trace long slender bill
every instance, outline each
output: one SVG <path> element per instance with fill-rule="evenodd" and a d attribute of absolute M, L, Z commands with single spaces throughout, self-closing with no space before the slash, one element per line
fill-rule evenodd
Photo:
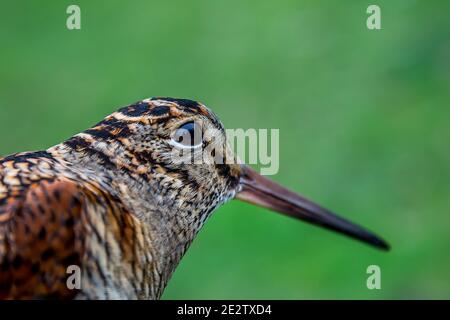
<path fill-rule="evenodd" d="M 264 177 L 248 166 L 243 165 L 240 183 L 243 189 L 237 194 L 236 198 L 253 204 L 279 212 L 284 214 L 346 235 L 374 246 L 380 249 L 389 250 L 389 245 L 383 239 L 359 226 L 348 221 L 291 191 L 272 181 Z"/>

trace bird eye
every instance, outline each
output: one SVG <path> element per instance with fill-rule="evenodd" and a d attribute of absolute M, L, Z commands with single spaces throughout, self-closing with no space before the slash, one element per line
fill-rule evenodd
<path fill-rule="evenodd" d="M 201 126 L 197 123 L 192 121 L 185 123 L 178 128 L 173 135 L 172 139 L 175 143 L 183 146 L 184 147 L 194 147 L 200 145 L 202 142 L 202 133 Z"/>

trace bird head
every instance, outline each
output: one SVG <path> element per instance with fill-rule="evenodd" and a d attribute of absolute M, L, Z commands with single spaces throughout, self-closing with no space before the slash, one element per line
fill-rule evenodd
<path fill-rule="evenodd" d="M 150 220 L 159 219 L 162 225 L 172 224 L 179 228 L 178 232 L 191 231 L 190 241 L 213 210 L 220 205 L 233 198 L 266 208 L 346 235 L 382 249 L 388 249 L 388 245 L 384 240 L 363 228 L 344 219 L 271 180 L 261 175 L 247 165 L 239 163 L 228 144 L 224 128 L 216 115 L 203 104 L 189 100 L 158 97 L 144 100 L 120 109 L 92 128 L 68 140 L 65 144 L 73 149 L 90 153 L 104 162 L 103 164 L 134 178 L 133 179 L 115 178 L 113 183 L 120 185 L 119 189 L 124 189 L 123 185 L 127 186 L 124 198 L 129 197 L 129 190 L 134 188 L 147 205 L 136 206 L 136 212 L 142 207 L 151 212 L 162 212 L 157 216 L 147 216 Z M 146 217 L 144 211 L 140 216 Z"/>

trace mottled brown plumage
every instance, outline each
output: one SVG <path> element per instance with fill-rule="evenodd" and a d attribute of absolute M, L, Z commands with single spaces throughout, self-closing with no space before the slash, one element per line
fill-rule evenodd
<path fill-rule="evenodd" d="M 16 154 L 0 160 L 0 298 L 140 298 L 151 299 L 158 298 L 179 260 L 212 210 L 234 195 L 239 169 L 235 164 L 224 170 L 216 170 L 219 165 L 174 165 L 167 156 L 171 147 L 163 141 L 181 123 L 192 120 L 201 121 L 206 126 L 215 126 L 223 132 L 220 122 L 205 106 L 192 101 L 165 98 L 145 100 L 121 109 L 90 129 L 46 151 Z M 69 290 L 66 285 L 68 265 L 81 265 L 82 275 L 81 290 Z M 220 173 L 227 172 L 229 177 Z"/>
<path fill-rule="evenodd" d="M 0 159 L 0 299 L 65 298 L 90 299 L 156 299 L 160 297 L 172 273 L 192 241 L 213 210 L 238 194 L 243 199 L 336 230 L 381 247 L 386 246 L 381 240 L 309 203 L 302 207 L 301 198 L 284 199 L 294 195 L 257 175 L 247 167 L 233 163 L 234 156 L 227 145 L 223 126 L 214 114 L 202 104 L 190 100 L 166 98 L 154 98 L 141 101 L 115 112 L 93 127 L 45 151 L 20 153 Z M 200 142 L 201 148 L 188 156 L 196 158 L 212 145 L 214 151 L 206 155 L 208 161 L 197 164 L 175 162 L 171 156 L 174 146 L 173 134 L 183 125 L 194 122 L 200 125 L 204 133 L 213 128 L 214 136 L 205 133 Z M 68 277 L 67 268 L 73 265 L 81 268 L 81 289 L 69 289 L 66 283 Z M 268 186 L 277 192 L 273 194 L 258 185 Z M 318 221 L 304 213 L 317 213 Z"/>

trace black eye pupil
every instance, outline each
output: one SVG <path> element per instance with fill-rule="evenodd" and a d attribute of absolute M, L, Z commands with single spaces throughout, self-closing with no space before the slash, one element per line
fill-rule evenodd
<path fill-rule="evenodd" d="M 201 137 L 200 126 L 194 122 L 187 122 L 181 126 L 177 129 L 173 138 L 175 141 L 186 146 L 194 146 L 198 144 L 201 140 Z"/>

